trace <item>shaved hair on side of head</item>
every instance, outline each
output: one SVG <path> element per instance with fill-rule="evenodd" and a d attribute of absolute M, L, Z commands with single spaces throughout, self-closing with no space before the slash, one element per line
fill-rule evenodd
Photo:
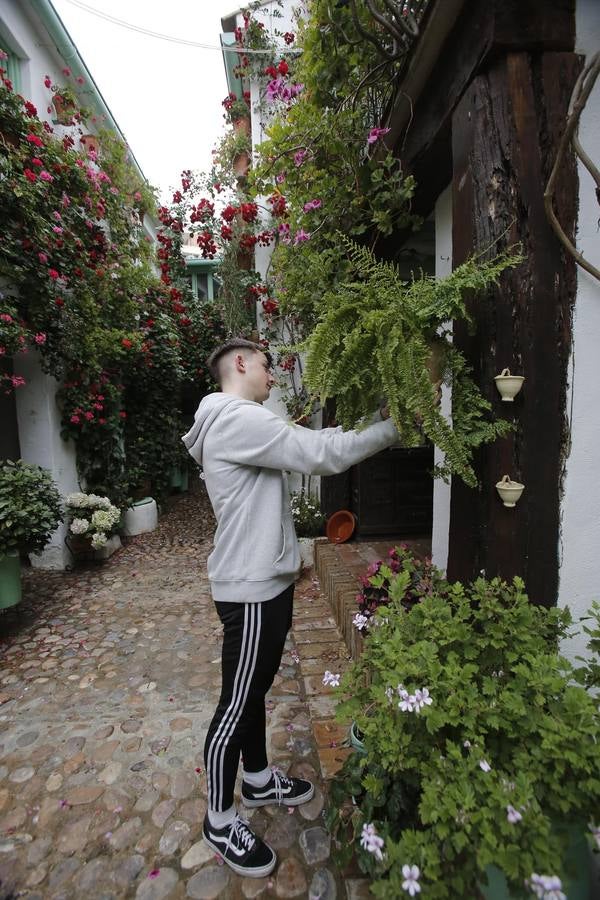
<path fill-rule="evenodd" d="M 230 353 L 237 350 L 255 353 L 259 352 L 264 354 L 270 366 L 272 365 L 272 358 L 270 353 L 260 345 L 256 343 L 243 338 L 231 338 L 215 349 L 210 355 L 207 360 L 207 366 L 212 377 L 221 385 L 223 380 L 224 368 L 223 364 Z"/>

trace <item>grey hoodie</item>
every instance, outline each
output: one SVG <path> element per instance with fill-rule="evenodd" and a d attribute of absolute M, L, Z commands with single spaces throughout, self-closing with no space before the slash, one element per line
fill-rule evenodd
<path fill-rule="evenodd" d="M 258 403 L 225 393 L 214 393 L 203 398 L 196 413 L 194 425 L 182 439 L 192 457 L 203 467 L 205 482 L 217 521 L 213 551 L 206 562 L 214 600 L 220 602 L 260 602 L 274 598 L 293 582 L 300 566 L 299 550 L 292 516 L 285 470 L 308 474 L 327 475 L 338 473 L 398 441 L 399 435 L 391 420 L 377 422 L 360 432 L 331 428 L 315 431 L 289 423 Z"/>

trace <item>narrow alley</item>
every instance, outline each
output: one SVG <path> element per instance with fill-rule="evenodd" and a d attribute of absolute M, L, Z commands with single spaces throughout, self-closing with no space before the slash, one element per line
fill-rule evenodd
<path fill-rule="evenodd" d="M 274 764 L 318 783 L 313 801 L 294 809 L 270 807 L 249 813 L 254 827 L 277 852 L 280 864 L 269 879 L 242 879 L 232 873 L 202 842 L 201 829 L 205 810 L 204 737 L 219 693 L 221 628 L 210 597 L 205 568 L 214 522 L 202 489 L 176 498 L 154 533 L 134 538 L 110 560 L 65 573 L 29 571 L 24 579 L 24 603 L 0 617 L 0 897 L 57 900 L 76 898 L 175 898 L 308 897 L 325 900 L 366 897 L 366 882 L 354 877 L 343 882 L 330 857 L 330 840 L 323 823 L 324 783 L 348 751 L 341 747 L 347 729 L 333 724 L 334 699 L 321 680 L 325 669 L 345 670 L 348 654 L 312 571 L 305 572 L 297 587 L 294 628 L 268 702 L 268 721 Z"/>

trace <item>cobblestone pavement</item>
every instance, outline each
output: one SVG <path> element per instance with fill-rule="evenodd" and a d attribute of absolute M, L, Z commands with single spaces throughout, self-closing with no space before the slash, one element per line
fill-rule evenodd
<path fill-rule="evenodd" d="M 334 699 L 321 682 L 324 669 L 343 671 L 349 657 L 311 570 L 298 582 L 294 628 L 268 703 L 272 762 L 318 783 L 314 799 L 292 810 L 269 807 L 250 814 L 253 826 L 277 850 L 280 862 L 270 879 L 241 879 L 221 864 L 200 838 L 206 798 L 202 751 L 205 734 L 219 693 L 220 626 L 210 598 L 205 569 L 214 524 L 202 490 L 178 498 L 153 534 L 133 539 L 107 562 L 64 573 L 29 571 L 24 577 L 24 601 L 0 617 L 0 900 L 23 895 L 33 900 L 70 900 L 74 898 L 196 898 L 309 897 L 322 900 L 365 897 L 367 884 L 350 878 L 342 882 L 330 858 L 330 840 L 323 823 L 324 783 L 348 752 L 340 746 L 346 731 L 333 722 Z"/>

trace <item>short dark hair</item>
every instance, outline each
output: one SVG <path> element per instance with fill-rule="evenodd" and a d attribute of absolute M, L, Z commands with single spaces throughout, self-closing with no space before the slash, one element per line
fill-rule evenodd
<path fill-rule="evenodd" d="M 273 363 L 270 352 L 259 344 L 243 338 L 231 338 L 216 348 L 210 355 L 207 360 L 207 366 L 211 375 L 216 381 L 220 383 L 221 379 L 219 375 L 219 363 L 223 356 L 233 350 L 240 349 L 263 353 L 266 357 L 270 367 Z"/>

